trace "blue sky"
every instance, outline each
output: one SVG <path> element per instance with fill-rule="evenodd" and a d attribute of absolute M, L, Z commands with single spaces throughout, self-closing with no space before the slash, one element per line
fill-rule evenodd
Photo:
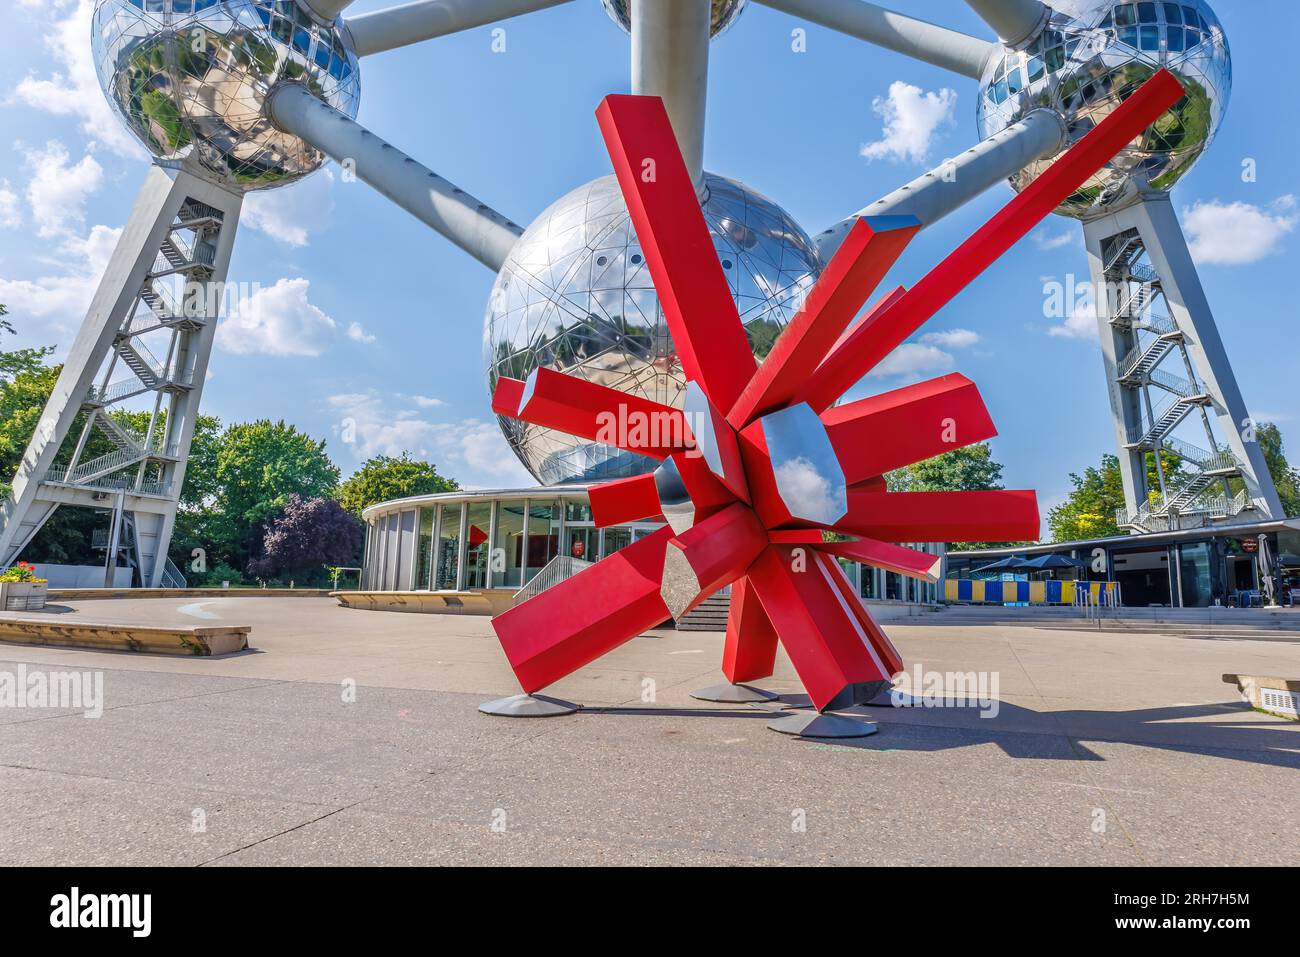
<path fill-rule="evenodd" d="M 281 417 L 322 438 L 345 473 L 370 454 L 408 449 L 469 486 L 501 486 L 529 481 L 490 419 L 481 359 L 482 317 L 493 275 L 371 190 L 329 168 L 307 180 L 247 203 L 229 279 L 259 285 L 261 299 L 238 326 L 221 334 L 203 407 L 227 421 Z M 713 48 L 705 165 L 773 197 L 812 234 L 975 142 L 976 83 L 754 5 Z M 610 170 L 592 113 L 603 94 L 628 89 L 628 38 L 605 17 L 598 0 L 577 2 L 506 23 L 506 52 L 495 54 L 486 28 L 367 58 L 362 67 L 362 123 L 513 219 L 526 224 L 556 197 Z M 0 297 L 18 322 L 22 344 L 70 343 L 108 251 L 147 170 L 147 159 L 108 110 L 92 74 L 86 0 L 2 0 L 4 30 L 0 48 Z M 1300 263 L 1300 188 L 1294 181 L 1300 134 L 1285 120 L 1293 82 L 1276 40 L 1300 30 L 1300 6 L 1292 0 L 1217 0 L 1234 56 L 1234 90 L 1226 121 L 1213 148 L 1174 192 L 1252 415 L 1278 423 L 1300 461 L 1300 428 L 1293 384 L 1297 359 L 1295 274 Z M 1095 463 L 1114 443 L 1092 320 L 1073 328 L 1044 316 L 1044 280 L 1087 279 L 1079 224 L 1054 216 L 967 289 L 867 384 L 874 391 L 954 370 L 978 382 L 1002 434 L 993 443 L 1009 486 L 1037 488 L 1045 510 L 1068 492 L 1067 474 Z M 1001 185 L 916 239 L 889 280 L 911 283 L 1012 196 Z M 960 0 L 896 0 L 894 7 L 983 37 L 989 33 Z M 791 29 L 807 27 L 807 53 L 791 52 Z M 383 8 L 386 0 L 357 0 L 353 13 Z M 1255 161 L 1256 181 L 1241 178 L 1245 159 Z M 353 442 L 342 441 L 347 420 L 356 424 Z"/>

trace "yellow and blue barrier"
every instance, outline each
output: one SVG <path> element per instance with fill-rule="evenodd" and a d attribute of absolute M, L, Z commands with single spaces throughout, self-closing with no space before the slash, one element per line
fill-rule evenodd
<path fill-rule="evenodd" d="M 945 579 L 944 584 L 944 600 L 953 603 L 991 604 L 1070 605 L 1085 604 L 1117 606 L 1119 599 L 1119 586 L 1117 582 L 1091 582 L 1060 580 L 1036 581 L 1012 581 L 968 579 Z"/>

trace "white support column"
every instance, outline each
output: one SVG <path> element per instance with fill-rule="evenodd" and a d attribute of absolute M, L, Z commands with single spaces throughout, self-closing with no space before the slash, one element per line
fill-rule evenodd
<path fill-rule="evenodd" d="M 267 113 L 277 126 L 299 137 L 342 164 L 352 163 L 356 176 L 496 272 L 523 231 L 523 229 L 317 98 L 299 83 L 287 82 L 274 89 L 267 101 Z"/>
<path fill-rule="evenodd" d="M 1261 447 L 1253 436 L 1252 423 L 1168 192 L 1143 193 L 1136 202 L 1085 225 L 1090 245 L 1132 229 L 1137 232 L 1149 260 L 1160 279 L 1161 288 L 1172 319 L 1184 335 L 1184 343 L 1205 392 L 1211 397 L 1213 418 L 1221 441 L 1239 462 L 1247 493 L 1255 507 L 1254 520 L 1280 519 L 1285 517 Z M 1130 510 L 1137 504 L 1139 491 L 1145 486 L 1138 476 L 1124 475 Z M 1116 389 L 1113 357 L 1107 356 L 1107 371 L 1118 435 L 1122 410 L 1115 408 Z"/>
<path fill-rule="evenodd" d="M 324 21 L 331 22 L 336 19 L 341 12 L 355 0 L 298 0 L 306 9 Z"/>
<path fill-rule="evenodd" d="M 663 101 L 688 170 L 699 193 L 703 188 L 703 146 L 707 93 L 711 8 L 710 0 L 654 0 L 650 2 L 632 2 L 631 9 L 631 89 L 634 94 L 659 96 Z"/>
<path fill-rule="evenodd" d="M 77 475 L 62 470 L 50 481 L 50 467 L 82 408 L 101 408 L 105 402 L 94 387 L 121 334 L 127 343 L 133 333 L 124 332 L 151 278 L 165 239 L 170 241 L 185 203 L 203 203 L 213 214 L 213 234 L 219 237 L 213 257 L 190 263 L 215 287 L 224 282 L 242 197 L 184 171 L 169 172 L 155 166 L 150 170 L 113 253 L 13 481 L 13 490 L 0 515 L 0 568 L 9 566 L 57 507 L 67 505 L 104 508 L 114 495 L 133 516 L 139 541 L 150 544 L 141 572 L 146 586 L 160 579 L 183 477 L 183 466 L 173 466 L 175 481 L 146 489 L 122 489 L 113 472 L 123 468 L 138 476 L 142 456 Z M 184 342 L 199 374 L 181 404 L 196 410 L 216 322 L 214 311 L 197 331 L 172 330 Z M 168 426 L 168 439 L 182 463 L 188 454 L 193 414 L 181 413 Z M 170 390 L 172 383 L 141 380 L 139 392 Z"/>
<path fill-rule="evenodd" d="M 923 227 L 928 227 L 1033 161 L 1056 155 L 1065 145 L 1066 131 L 1064 122 L 1055 111 L 1040 109 L 1030 113 L 1020 121 L 861 210 L 815 237 L 823 262 L 827 262 L 858 218 L 865 216 L 910 215 L 920 220 Z"/>
<path fill-rule="evenodd" d="M 986 60 L 1001 48 L 996 44 L 892 11 L 862 0 L 756 0 L 761 4 L 899 53 L 978 80 Z"/>
<path fill-rule="evenodd" d="M 1019 50 L 1032 42 L 1050 18 L 1050 10 L 1039 0 L 966 0 L 967 4 L 992 28 L 1005 45 Z"/>
<path fill-rule="evenodd" d="M 362 57 L 500 21 L 567 3 L 571 0 L 419 0 L 411 3 L 349 18 L 344 25 L 352 37 L 357 56 Z M 336 3 L 338 0 L 311 0 L 317 4 Z"/>

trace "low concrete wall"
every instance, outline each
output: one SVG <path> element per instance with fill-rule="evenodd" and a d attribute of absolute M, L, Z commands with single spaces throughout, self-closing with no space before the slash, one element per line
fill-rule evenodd
<path fill-rule="evenodd" d="M 103 565 L 95 566 L 80 566 L 39 563 L 35 565 L 37 577 L 43 577 L 48 580 L 52 589 L 63 588 L 102 588 L 105 580 L 105 569 Z M 129 588 L 132 581 L 132 569 L 121 567 L 114 568 L 113 587 L 120 588 Z"/>
<path fill-rule="evenodd" d="M 239 597 L 244 598 L 267 597 L 330 597 L 333 593 L 327 589 L 241 589 L 201 588 L 172 589 L 162 588 L 155 589 L 135 588 L 108 589 L 104 588 L 52 588 L 49 593 L 49 601 L 63 600 L 67 601 L 105 599 L 184 598 L 196 598 Z"/>
<path fill-rule="evenodd" d="M 0 641 L 28 644 L 188 656 L 208 656 L 229 654 L 247 649 L 251 626 L 148 627 L 132 625 L 83 622 L 64 622 L 53 620 L 48 616 L 26 618 L 8 617 L 0 618 Z"/>
<path fill-rule="evenodd" d="M 509 590 L 487 590 L 483 591 L 449 592 L 344 591 L 329 593 L 344 607 L 367 610 L 418 613 L 493 616 L 508 610 L 513 604 L 513 592 Z"/>

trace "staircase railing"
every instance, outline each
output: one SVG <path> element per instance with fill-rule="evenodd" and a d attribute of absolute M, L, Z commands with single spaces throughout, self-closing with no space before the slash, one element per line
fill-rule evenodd
<path fill-rule="evenodd" d="M 163 571 L 161 578 L 161 587 L 173 589 L 184 589 L 188 587 L 188 581 L 169 557 L 165 561 Z"/>
<path fill-rule="evenodd" d="M 586 568 L 591 567 L 593 563 L 566 555 L 561 555 L 555 557 L 545 566 L 522 588 L 513 595 L 513 604 L 519 604 L 577 574 Z"/>

